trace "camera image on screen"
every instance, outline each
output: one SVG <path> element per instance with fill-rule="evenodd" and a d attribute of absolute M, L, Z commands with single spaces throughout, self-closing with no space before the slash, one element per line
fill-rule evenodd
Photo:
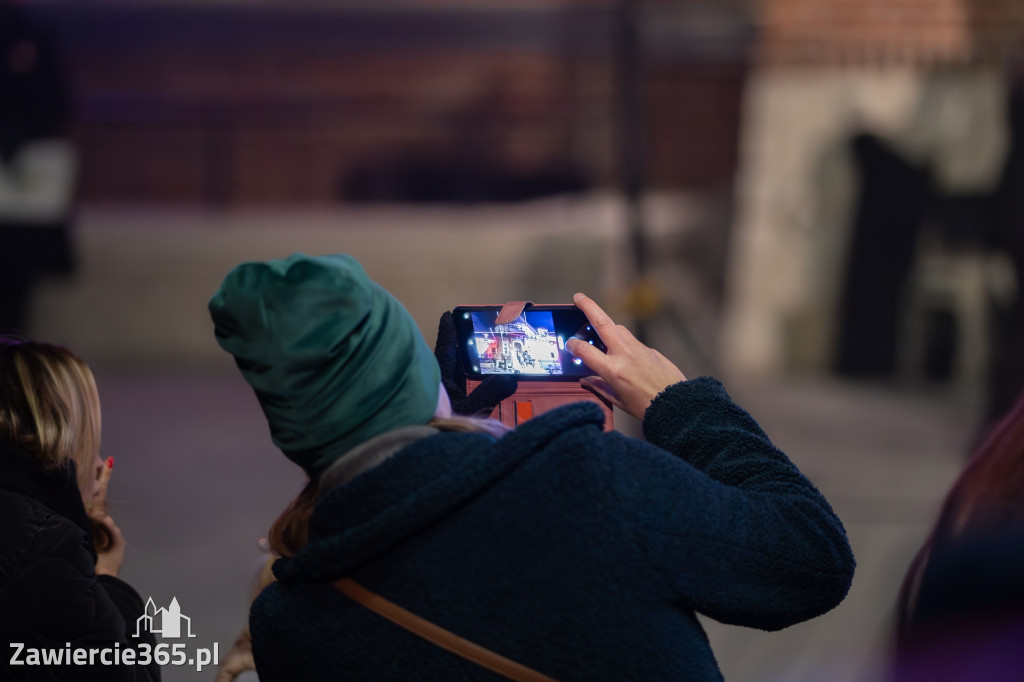
<path fill-rule="evenodd" d="M 483 313 L 471 313 L 473 324 L 473 340 L 481 374 L 513 374 L 558 375 L 563 373 L 559 353 L 564 350 L 564 339 L 555 335 L 554 322 L 551 312 L 525 312 L 515 320 L 505 325 L 494 325 L 493 316 Z"/>
<path fill-rule="evenodd" d="M 465 374 L 466 391 L 471 392 L 493 375 L 513 375 L 517 383 L 516 391 L 495 407 L 490 416 L 513 428 L 534 417 L 567 404 L 589 401 L 598 404 L 603 412 L 606 431 L 615 428 L 611 403 L 580 384 L 580 378 L 595 374 L 565 347 L 573 338 L 592 345 L 597 351 L 606 352 L 605 345 L 582 311 L 572 304 L 536 304 L 517 301 L 506 305 L 459 305 L 451 313 L 455 328 L 458 361 Z M 519 315 L 506 324 L 496 324 L 503 311 L 506 319 Z"/>
<path fill-rule="evenodd" d="M 566 310 L 527 310 L 507 324 L 495 324 L 500 311 L 496 308 L 457 309 L 456 324 L 461 331 L 460 336 L 467 373 L 471 375 L 509 374 L 529 379 L 554 378 L 572 379 L 592 373 L 566 349 L 565 342 L 573 336 L 592 342 L 597 338 L 584 316 L 574 307 L 565 306 Z"/>

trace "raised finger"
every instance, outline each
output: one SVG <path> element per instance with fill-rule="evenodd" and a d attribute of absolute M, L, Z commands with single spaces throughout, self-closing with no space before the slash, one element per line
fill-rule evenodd
<path fill-rule="evenodd" d="M 577 293 L 574 297 L 575 304 L 585 315 L 592 325 L 606 347 L 610 348 L 614 344 L 616 333 L 616 326 L 614 322 L 603 310 L 597 303 L 582 293 Z"/>
<path fill-rule="evenodd" d="M 110 455 L 105 461 L 100 473 L 97 497 L 100 500 L 105 500 L 107 496 L 107 491 L 112 472 L 114 462 L 114 458 Z"/>

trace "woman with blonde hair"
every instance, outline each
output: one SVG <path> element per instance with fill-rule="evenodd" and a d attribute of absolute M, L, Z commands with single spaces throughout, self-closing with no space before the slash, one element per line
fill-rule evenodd
<path fill-rule="evenodd" d="M 59 346 L 0 334 L 0 600 L 0 631 L 10 647 L 2 657 L 3 680 L 160 680 L 160 669 L 150 659 L 155 641 L 148 631 L 134 638 L 138 618 L 144 614 L 144 604 L 133 588 L 117 577 L 124 558 L 125 539 L 107 511 L 106 492 L 114 461 L 100 459 L 101 418 L 99 398 L 92 371 L 78 356 Z"/>

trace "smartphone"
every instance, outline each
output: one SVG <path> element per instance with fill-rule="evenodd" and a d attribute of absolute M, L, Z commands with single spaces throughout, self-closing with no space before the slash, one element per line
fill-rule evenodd
<path fill-rule="evenodd" d="M 568 351 L 565 344 L 571 338 L 578 338 L 605 351 L 605 347 L 585 316 L 574 304 L 555 305 L 530 305 L 511 323 L 499 325 L 495 323 L 503 306 L 458 306 L 453 311 L 459 346 L 459 357 L 466 376 L 471 379 L 480 379 L 488 375 L 501 374 L 514 375 L 518 380 L 575 382 L 581 377 L 594 373 Z"/>
<path fill-rule="evenodd" d="M 599 336 L 581 311 L 573 304 L 549 305 L 528 304 L 517 318 L 506 324 L 496 324 L 503 305 L 458 306 L 452 312 L 458 338 L 459 360 L 465 373 L 467 392 L 472 391 L 489 375 L 514 375 L 519 383 L 515 393 L 495 407 L 490 416 L 513 428 L 535 416 L 569 403 L 588 401 L 598 404 L 605 414 L 604 428 L 611 431 L 614 427 L 613 411 L 609 402 L 579 385 L 579 378 L 594 373 L 566 349 L 566 342 L 572 338 L 578 338 L 602 350 L 606 349 Z"/>

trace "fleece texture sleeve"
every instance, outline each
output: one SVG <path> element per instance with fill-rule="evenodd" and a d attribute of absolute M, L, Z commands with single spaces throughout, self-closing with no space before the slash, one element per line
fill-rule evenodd
<path fill-rule="evenodd" d="M 609 477 L 621 506 L 626 531 L 677 602 L 722 622 L 773 630 L 828 612 L 844 598 L 851 583 L 855 563 L 842 524 L 822 495 L 771 441 L 750 415 L 731 400 L 720 383 L 712 378 L 698 378 L 668 387 L 647 409 L 643 425 L 648 444 L 624 439 L 619 453 L 623 474 Z M 645 471 L 641 481 L 628 473 L 631 469 Z M 639 458 L 646 466 L 633 468 Z"/>

